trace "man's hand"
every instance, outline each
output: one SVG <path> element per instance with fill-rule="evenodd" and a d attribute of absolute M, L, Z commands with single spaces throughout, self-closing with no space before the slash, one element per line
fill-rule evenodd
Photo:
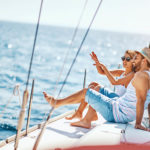
<path fill-rule="evenodd" d="M 150 132 L 150 129 L 149 128 L 145 128 L 145 127 L 141 125 L 135 124 L 135 128 L 138 129 L 144 130 Z"/>

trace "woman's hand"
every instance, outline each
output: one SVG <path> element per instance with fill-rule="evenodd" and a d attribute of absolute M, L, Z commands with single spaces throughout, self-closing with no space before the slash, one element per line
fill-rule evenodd
<path fill-rule="evenodd" d="M 101 63 L 99 63 L 98 66 L 99 66 L 103 69 L 104 73 L 107 69 L 105 65 Z"/>
<path fill-rule="evenodd" d="M 102 68 L 101 63 L 99 62 L 97 57 L 95 53 L 93 51 L 90 55 L 91 57 L 95 62 L 95 64 L 92 64 L 96 66 L 98 72 L 103 75 L 105 74 L 103 69 Z"/>
<path fill-rule="evenodd" d="M 90 53 L 91 58 L 96 62 L 94 63 L 98 63 L 99 62 L 97 57 L 95 53 L 92 51 L 91 55 Z"/>
<path fill-rule="evenodd" d="M 99 64 L 92 64 L 96 66 L 98 73 L 102 74 L 103 76 L 105 74 L 104 71 Z"/>

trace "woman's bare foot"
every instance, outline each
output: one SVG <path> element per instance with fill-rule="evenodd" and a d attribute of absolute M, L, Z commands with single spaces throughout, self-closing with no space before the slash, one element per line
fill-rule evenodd
<path fill-rule="evenodd" d="M 43 94 L 46 100 L 51 106 L 56 108 L 57 107 L 56 102 L 57 101 L 53 98 L 55 97 L 50 96 L 45 92 L 43 92 Z"/>
<path fill-rule="evenodd" d="M 69 120 L 76 119 L 74 118 L 82 119 L 82 113 L 81 113 L 78 111 L 76 111 L 73 115 L 69 117 L 65 117 L 65 119 Z"/>
<path fill-rule="evenodd" d="M 81 121 L 71 123 L 72 126 L 75 126 L 85 128 L 89 128 L 87 129 L 91 128 L 91 122 L 85 121 L 87 120 L 82 119 Z"/>

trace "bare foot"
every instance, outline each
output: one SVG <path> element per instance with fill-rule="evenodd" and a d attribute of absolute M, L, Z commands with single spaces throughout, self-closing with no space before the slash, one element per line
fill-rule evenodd
<path fill-rule="evenodd" d="M 81 121 L 71 123 L 72 126 L 75 126 L 85 128 L 89 128 L 87 129 L 91 128 L 91 122 L 86 122 L 85 120 L 81 120 Z"/>
<path fill-rule="evenodd" d="M 76 119 L 74 118 L 82 119 L 82 113 L 81 113 L 78 111 L 76 111 L 73 115 L 69 117 L 65 117 L 65 119 L 69 120 Z"/>
<path fill-rule="evenodd" d="M 47 102 L 53 107 L 57 107 L 56 102 L 57 101 L 53 98 L 55 97 L 50 96 L 45 92 L 43 92 L 43 94 Z"/>

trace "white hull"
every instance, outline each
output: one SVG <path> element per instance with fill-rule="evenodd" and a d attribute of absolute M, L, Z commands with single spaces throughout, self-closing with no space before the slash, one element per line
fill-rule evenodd
<path fill-rule="evenodd" d="M 117 145 L 123 143 L 144 144 L 149 144 L 150 146 L 150 132 L 134 129 L 134 123 L 128 124 L 129 125 L 123 124 L 112 123 L 106 122 L 99 114 L 99 120 L 96 121 L 92 123 L 92 128 L 90 129 L 86 129 L 78 127 L 74 127 L 70 126 L 70 122 L 76 121 L 77 120 L 68 121 L 63 117 L 68 115 L 69 114 L 64 114 L 60 116 L 50 120 L 51 123 L 48 124 L 38 147 L 38 150 L 54 149 L 59 148 L 68 148 L 89 145 Z M 20 139 L 19 144 L 18 150 L 32 150 L 37 137 L 39 134 L 41 129 L 36 129 L 36 130 L 28 134 L 28 136 L 24 136 Z M 1 150 L 13 150 L 14 148 L 14 141 L 10 142 L 11 143 L 6 143 L 6 141 L 4 141 L 0 143 L 1 147 Z M 13 139 L 15 138 L 13 137 L 14 138 L 9 138 L 9 141 Z M 124 131 L 125 129 L 125 133 L 121 133 Z"/>

